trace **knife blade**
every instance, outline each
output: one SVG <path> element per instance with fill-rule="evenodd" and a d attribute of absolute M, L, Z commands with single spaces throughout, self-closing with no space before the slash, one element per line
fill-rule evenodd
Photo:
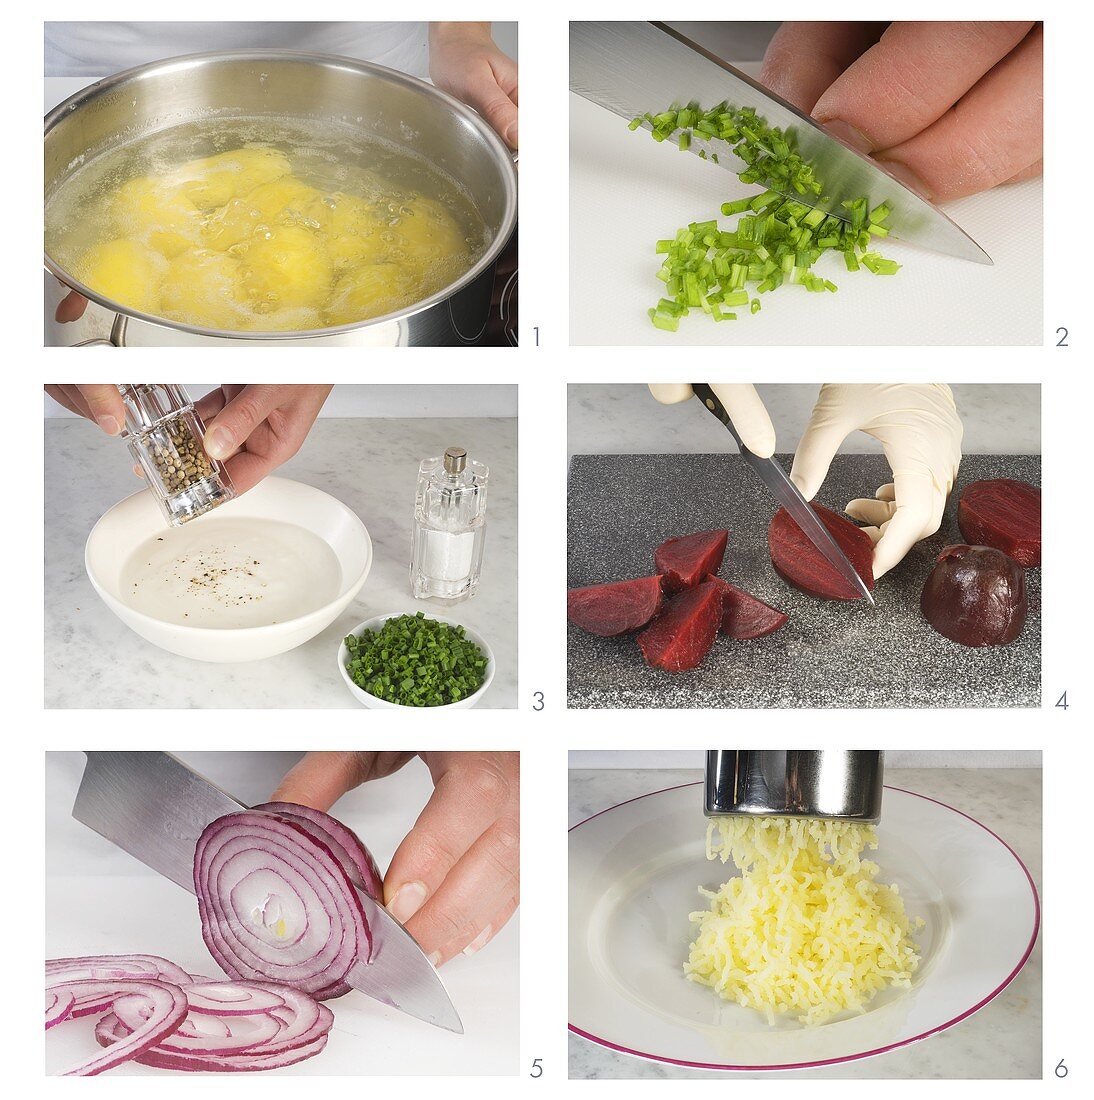
<path fill-rule="evenodd" d="M 760 458 L 750 451 L 743 443 L 726 409 L 708 383 L 692 383 L 693 392 L 706 409 L 714 415 L 733 436 L 744 459 L 770 490 L 778 503 L 786 510 L 812 544 L 870 606 L 875 606 L 872 594 L 845 554 L 782 467 L 774 458 Z"/>
<path fill-rule="evenodd" d="M 204 828 L 219 817 L 248 807 L 167 752 L 88 751 L 86 766 L 73 809 L 73 817 L 193 895 L 193 862 L 195 845 Z M 463 1025 L 439 974 L 412 936 L 381 904 L 355 886 L 374 938 L 372 958 L 355 963 L 346 977 L 350 984 L 372 998 L 433 1025 L 462 1034 Z"/>
<path fill-rule="evenodd" d="M 892 210 L 886 222 L 892 236 L 928 249 L 978 263 L 993 264 L 987 253 L 943 212 L 886 172 L 879 163 L 838 141 L 809 116 L 664 23 L 615 21 L 607 22 L 570 22 L 570 90 L 628 120 L 697 101 L 706 109 L 726 100 L 735 107 L 752 106 L 768 124 L 782 128 L 793 140 L 798 152 L 811 162 L 826 191 L 824 197 L 791 195 L 796 200 L 848 221 L 848 212 L 840 203 L 866 197 L 870 209 L 886 201 Z M 689 152 L 719 153 L 718 166 L 736 172 L 744 163 L 728 155 L 731 148 L 725 141 L 708 142 L 701 133 L 694 131 Z"/>

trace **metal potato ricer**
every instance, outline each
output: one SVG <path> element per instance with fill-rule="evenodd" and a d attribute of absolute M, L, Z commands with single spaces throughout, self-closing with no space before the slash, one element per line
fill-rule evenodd
<path fill-rule="evenodd" d="M 812 817 L 876 823 L 880 819 L 883 784 L 883 753 L 871 750 L 707 750 L 704 792 L 704 814 L 709 817 L 734 815 Z"/>

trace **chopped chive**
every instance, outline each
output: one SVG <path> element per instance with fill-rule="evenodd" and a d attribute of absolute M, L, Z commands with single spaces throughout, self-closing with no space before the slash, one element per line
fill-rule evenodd
<path fill-rule="evenodd" d="M 812 165 L 796 151 L 791 140 L 777 127 L 771 127 L 750 108 L 733 108 L 724 102 L 706 111 L 694 102 L 655 115 L 647 114 L 630 122 L 632 131 L 648 122 L 653 138 L 661 143 L 671 138 L 680 150 L 690 150 L 696 132 L 708 142 L 725 141 L 745 166 L 737 175 L 742 183 L 756 183 L 764 189 L 750 197 L 721 203 L 721 215 L 738 219 L 730 231 L 720 228 L 716 220 L 694 222 L 656 244 L 656 254 L 664 257 L 657 275 L 666 292 L 649 315 L 655 327 L 676 332 L 680 317 L 699 308 L 717 322 L 737 317 L 725 308 L 747 305 L 753 315 L 762 307 L 758 296 L 792 283 L 811 293 L 836 292 L 836 284 L 813 269 L 829 251 L 841 252 L 848 272 L 864 266 L 874 274 L 894 274 L 901 266 L 873 251 L 872 240 L 890 234 L 884 223 L 892 211 L 884 201 L 870 210 L 866 197 L 842 202 L 842 217 L 825 210 L 824 188 Z M 718 155 L 704 147 L 698 150 L 701 157 L 717 162 Z"/>

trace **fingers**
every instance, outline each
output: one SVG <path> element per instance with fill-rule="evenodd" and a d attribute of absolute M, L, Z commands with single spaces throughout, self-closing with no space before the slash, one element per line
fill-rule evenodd
<path fill-rule="evenodd" d="M 475 754 L 475 760 L 460 761 L 437 777 L 435 790 L 412 829 L 394 855 L 385 882 L 385 900 L 397 918 L 406 922 L 438 888 L 448 873 L 498 817 L 499 809 L 514 800 L 513 781 L 497 763 L 488 757 Z"/>
<path fill-rule="evenodd" d="M 222 411 L 230 398 L 227 386 L 218 386 L 195 402 L 195 408 L 203 423 L 207 425 Z"/>
<path fill-rule="evenodd" d="M 490 825 L 445 877 L 438 889 L 407 922 L 407 928 L 437 966 L 473 944 L 476 950 L 494 933 L 492 922 L 514 910 L 519 893 L 519 823 L 513 818 L 502 818 Z"/>
<path fill-rule="evenodd" d="M 99 385 L 78 385 L 77 389 L 86 405 L 90 416 L 107 435 L 118 435 L 125 423 L 125 410 L 121 395 L 116 385 L 103 384 Z"/>
<path fill-rule="evenodd" d="M 70 411 L 84 418 L 93 419 L 87 406 L 77 386 L 73 385 L 51 384 L 45 384 L 44 388 L 47 394 L 55 401 Z"/>
<path fill-rule="evenodd" d="M 55 314 L 55 320 L 60 323 L 67 323 L 75 321 L 81 318 L 85 312 L 89 303 L 87 298 L 72 290 L 58 305 Z"/>
<path fill-rule="evenodd" d="M 241 448 L 253 431 L 266 419 L 276 406 L 278 400 L 277 387 L 270 385 L 248 385 L 218 413 L 206 427 L 205 450 L 214 459 L 224 461 Z"/>
<path fill-rule="evenodd" d="M 940 495 L 930 474 L 925 471 L 918 472 L 895 473 L 895 500 L 892 517 L 881 529 L 881 536 L 875 547 L 873 565 L 875 581 L 900 563 L 916 542 L 937 530 L 941 515 L 938 499 Z"/>
<path fill-rule="evenodd" d="M 885 27 L 885 23 L 823 21 L 819 22 L 786 21 L 782 24 L 767 47 L 759 80 L 762 84 L 806 113 L 810 113 L 822 94 L 852 62 L 877 41 Z"/>
<path fill-rule="evenodd" d="M 944 201 L 976 193 L 1029 172 L 1042 159 L 1043 137 L 1043 33 L 1039 25 L 937 122 L 908 140 L 878 153 L 876 159 L 902 181 L 933 201 Z"/>
<path fill-rule="evenodd" d="M 511 149 L 518 149 L 518 109 L 516 104 L 500 86 L 495 71 L 485 59 L 474 70 L 465 91 L 466 101 L 480 113 Z"/>
<path fill-rule="evenodd" d="M 1034 23 L 977 21 L 955 22 L 908 21 L 892 23 L 878 42 L 839 75 L 817 100 L 812 112 L 815 118 L 842 139 L 866 153 L 889 149 L 917 135 L 939 119 L 1027 35 Z"/>
<path fill-rule="evenodd" d="M 895 509 L 891 503 L 873 498 L 859 498 L 849 502 L 845 508 L 845 513 L 852 518 L 869 525 L 879 527 L 890 520 Z"/>
<path fill-rule="evenodd" d="M 768 458 L 774 453 L 776 442 L 775 430 L 765 407 L 754 386 L 750 384 L 712 383 L 711 388 L 724 406 L 745 447 L 759 458 Z"/>
<path fill-rule="evenodd" d="M 326 811 L 345 793 L 364 782 L 368 776 L 374 754 L 363 752 L 309 752 L 285 776 L 269 800 L 291 802 Z"/>
<path fill-rule="evenodd" d="M 677 404 L 688 400 L 695 395 L 692 386 L 686 383 L 665 383 L 661 384 L 647 384 L 653 397 L 662 404 Z"/>
<path fill-rule="evenodd" d="M 835 406 L 827 401 L 822 390 L 822 395 L 816 406 L 796 451 L 790 477 L 806 499 L 811 500 L 818 492 L 826 476 L 834 456 L 851 429 L 841 416 L 835 415 Z"/>

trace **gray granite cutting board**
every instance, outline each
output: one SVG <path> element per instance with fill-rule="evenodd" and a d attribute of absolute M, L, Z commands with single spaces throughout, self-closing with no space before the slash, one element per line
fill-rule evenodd
<path fill-rule="evenodd" d="M 1007 476 L 1040 485 L 1040 456 L 966 455 L 940 532 L 918 544 L 901 564 L 877 583 L 874 612 L 861 604 L 818 600 L 791 587 L 774 572 L 767 550 L 766 531 L 776 507 L 764 486 L 735 453 L 716 455 L 577 455 L 571 460 L 568 499 L 568 586 L 575 587 L 652 574 L 654 548 L 666 538 L 708 529 L 728 528 L 730 541 L 720 575 L 787 613 L 791 621 L 775 635 L 742 643 L 720 636 L 699 668 L 674 675 L 645 665 L 633 636 L 601 638 L 568 626 L 568 704 L 572 707 L 1032 707 L 1041 705 L 1040 568 L 1027 571 L 1030 611 L 1023 634 L 1011 646 L 974 649 L 949 641 L 931 629 L 920 612 L 920 591 L 942 546 L 962 541 L 955 518 L 959 491 L 970 481 Z M 838 455 L 816 501 L 839 512 L 854 497 L 869 496 L 892 477 L 882 455 Z M 779 456 L 788 470 L 791 457 Z"/>

